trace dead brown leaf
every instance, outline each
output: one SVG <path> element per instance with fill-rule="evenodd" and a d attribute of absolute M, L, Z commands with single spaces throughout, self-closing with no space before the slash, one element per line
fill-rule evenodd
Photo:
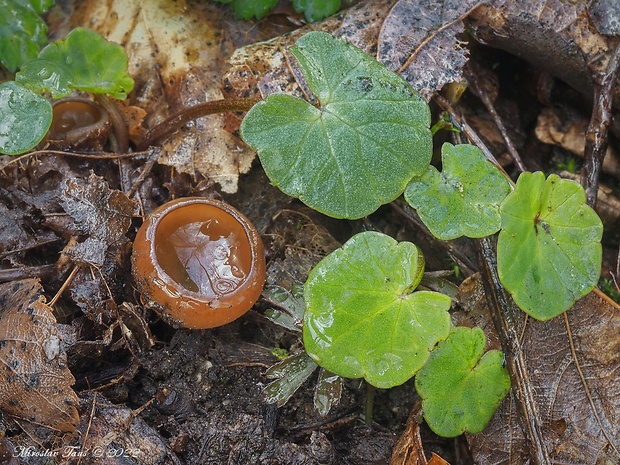
<path fill-rule="evenodd" d="M 520 328 L 516 328 L 518 334 L 522 334 L 520 349 L 526 362 L 528 382 L 535 397 L 534 416 L 544 434 L 544 446 L 553 464 L 608 464 L 620 462 L 620 423 L 620 380 L 617 375 L 620 368 L 620 307 L 602 294 L 593 292 L 580 300 L 565 314 L 546 322 L 539 322 L 523 317 Z M 510 394 L 505 400 L 485 431 L 478 435 L 468 437 L 476 463 L 522 465 L 530 463 L 528 443 L 522 429 L 514 395 Z M 467 301 L 470 297 L 477 303 L 466 317 L 484 326 L 487 332 L 494 332 L 485 299 L 480 298 L 481 283 L 476 283 L 462 298 Z"/>
<path fill-rule="evenodd" d="M 405 429 L 399 438 L 393 449 L 390 465 L 428 465 L 424 451 L 417 418 L 421 413 L 419 406 L 412 410 L 407 420 L 407 424 Z"/>
<path fill-rule="evenodd" d="M 0 285 L 0 355 L 2 375 L 0 377 L 0 408 L 15 418 L 56 430 L 67 432 L 75 430 L 79 422 L 77 409 L 78 399 L 71 387 L 76 381 L 67 366 L 67 360 L 61 337 L 56 325 L 56 320 L 41 294 L 42 289 L 37 279 L 29 279 Z"/>
<path fill-rule="evenodd" d="M 452 0 L 399 0 L 384 20 L 378 39 L 377 59 L 391 69 L 398 72 L 417 90 L 428 100 L 434 92 L 439 90 L 447 83 L 459 81 L 462 77 L 462 69 L 467 60 L 468 53 L 465 41 L 459 40 L 459 36 L 464 30 L 464 24 L 460 19 L 482 2 L 478 0 L 458 1 Z"/>
<path fill-rule="evenodd" d="M 171 451 L 163 437 L 155 430 L 146 424 L 139 415 L 140 410 L 134 411 L 124 406 L 115 405 L 96 393 L 90 393 L 80 400 L 80 408 L 83 420 L 79 427 L 80 435 L 72 442 L 64 446 L 60 451 L 67 457 L 63 463 L 70 465 L 84 464 L 95 465 L 118 465 L 132 463 L 138 463 L 144 465 L 177 465 L 181 463 L 177 456 Z"/>
<path fill-rule="evenodd" d="M 593 84 L 592 76 L 596 74 L 604 74 L 615 47 L 616 39 L 598 33 L 587 10 L 586 2 L 569 2 L 561 0 L 540 1 L 536 0 L 530 0 L 522 2 L 506 2 L 500 1 L 490 2 L 475 10 L 467 19 L 467 24 L 482 43 L 504 50 L 533 64 L 539 68 L 564 81 L 579 91 L 591 95 Z M 617 15 L 613 2 L 599 2 L 601 7 L 606 11 L 605 15 Z M 616 104 L 620 98 L 620 88 L 614 93 Z"/>
<path fill-rule="evenodd" d="M 125 234 L 129 228 L 131 221 L 136 209 L 135 203 L 119 190 L 111 190 L 104 179 L 91 173 L 86 184 L 71 178 L 63 180 L 63 191 L 61 204 L 65 210 L 75 221 L 77 229 L 88 237 L 82 242 L 69 245 L 65 252 L 76 261 L 101 267 L 105 264 L 109 249 L 117 249 L 129 242 Z"/>
<path fill-rule="evenodd" d="M 137 83 L 130 97 L 131 103 L 145 109 L 147 116 L 145 124 L 150 128 L 185 107 L 221 98 L 220 70 L 224 62 L 222 51 L 226 38 L 223 33 L 225 21 L 232 21 L 232 17 L 226 17 L 224 8 L 215 2 L 187 2 L 183 0 L 171 2 L 129 0 L 116 0 L 108 2 L 79 2 L 65 27 L 83 26 L 97 31 L 109 40 L 119 43 L 125 48 L 129 62 L 129 73 Z M 238 175 L 248 171 L 255 154 L 225 129 L 224 115 L 214 115 L 191 122 L 164 143 L 160 163 L 172 166 L 179 171 L 192 174 L 199 173 L 211 177 L 222 186 L 224 192 L 236 192 Z"/>

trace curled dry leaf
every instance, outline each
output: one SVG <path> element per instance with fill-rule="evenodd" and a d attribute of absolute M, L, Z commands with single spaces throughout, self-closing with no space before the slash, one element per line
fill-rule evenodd
<path fill-rule="evenodd" d="M 583 464 L 620 463 L 620 422 L 620 380 L 617 375 L 620 368 L 620 307 L 601 293 L 592 292 L 576 302 L 565 315 L 543 322 L 523 318 L 515 333 L 522 334 L 521 349 L 527 368 L 528 383 L 536 394 L 532 416 L 544 433 L 544 445 L 553 464 L 578 463 Z M 514 392 L 507 397 L 485 431 L 477 435 L 468 437 L 476 463 L 522 465 L 529 463 L 529 446 L 520 424 L 521 418 L 516 406 Z M 483 326 L 487 332 L 494 332 L 485 298 L 480 298 L 482 282 L 477 282 L 461 295 L 463 301 L 476 302 L 466 319 Z M 498 336 L 491 336 L 492 342 Z"/>
<path fill-rule="evenodd" d="M 421 416 L 420 405 L 419 403 L 411 412 L 407 420 L 405 429 L 399 438 L 393 449 L 390 465 L 429 465 L 424 453 L 423 444 L 420 433 L 420 429 L 416 418 Z"/>
<path fill-rule="evenodd" d="M 38 279 L 29 279 L 0 285 L 0 357 L 2 374 L 0 376 L 0 409 L 17 419 L 23 420 L 57 430 L 67 432 L 75 430 L 79 422 L 77 409 L 78 399 L 71 387 L 75 380 L 68 368 L 60 333 L 50 307 L 46 305 Z"/>
<path fill-rule="evenodd" d="M 502 49 L 531 63 L 566 82 L 574 88 L 590 96 L 593 88 L 593 76 L 598 74 L 603 75 L 612 56 L 616 38 L 599 34 L 588 11 L 588 2 L 577 2 L 558 0 L 551 0 L 542 2 L 534 0 L 511 2 L 497 0 L 486 3 L 474 11 L 465 21 L 478 40 L 493 47 Z M 610 2 L 593 2 L 598 5 L 591 8 L 603 8 L 607 17 L 613 18 L 618 16 Z M 614 92 L 614 104 L 620 103 L 620 86 Z"/>
<path fill-rule="evenodd" d="M 134 91 L 129 96 L 132 104 L 142 107 L 148 116 L 145 124 L 150 128 L 185 107 L 222 98 L 219 74 L 223 59 L 222 49 L 225 44 L 222 18 L 224 9 L 215 2 L 187 2 L 183 0 L 163 3 L 157 0 L 114 0 L 107 2 L 78 2 L 69 20 L 69 27 L 83 26 L 97 31 L 106 38 L 123 46 L 128 56 L 128 71 L 135 81 Z M 239 173 L 248 172 L 255 154 L 224 128 L 226 123 L 223 115 L 215 115 L 195 120 L 164 142 L 160 163 L 175 167 L 179 172 L 199 173 L 212 178 L 220 184 L 224 192 L 236 192 Z"/>

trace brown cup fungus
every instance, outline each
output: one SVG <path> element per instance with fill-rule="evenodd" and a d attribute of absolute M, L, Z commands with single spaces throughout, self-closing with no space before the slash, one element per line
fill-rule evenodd
<path fill-rule="evenodd" d="M 71 149 L 101 150 L 108 138 L 112 128 L 112 124 L 108 112 L 95 102 L 86 98 L 78 97 L 71 97 L 53 102 L 53 119 L 50 128 L 41 145 L 45 145 L 51 149 L 63 150 Z"/>
<path fill-rule="evenodd" d="M 204 198 L 181 198 L 162 205 L 153 212 L 142 225 L 136 236 L 132 258 L 132 271 L 137 287 L 148 305 L 172 326 L 199 329 L 221 326 L 238 318 L 249 310 L 259 298 L 265 281 L 265 259 L 263 246 L 259 233 L 246 217 L 231 206 L 223 202 Z"/>

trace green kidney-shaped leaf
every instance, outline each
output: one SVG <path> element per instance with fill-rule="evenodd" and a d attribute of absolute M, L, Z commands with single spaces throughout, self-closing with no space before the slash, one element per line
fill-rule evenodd
<path fill-rule="evenodd" d="M 97 93 L 109 94 L 122 100 L 133 87 L 134 81 L 127 73 L 127 58 L 123 48 L 117 44 L 107 41 L 94 31 L 82 28 L 76 28 L 69 33 L 64 40 L 57 41 L 47 46 L 39 53 L 38 58 L 27 63 L 16 76 L 16 80 L 21 84 L 38 92 L 49 91 L 56 99 L 70 94 L 73 89 Z"/>
<path fill-rule="evenodd" d="M 602 252 L 601 241 L 603 226 L 598 216 L 586 203 L 583 188 L 577 183 L 551 174 L 546 180 L 542 172 L 520 174 L 514 193 L 508 196 L 501 206 L 502 228 L 498 241 L 498 274 L 503 285 L 511 294 L 517 305 L 534 318 L 544 321 L 554 317 L 571 307 L 575 301 L 592 290 L 598 281 L 600 275 Z"/>
<path fill-rule="evenodd" d="M 458 327 L 453 329 L 448 338 L 438 344 L 437 348 L 432 352 L 428 361 L 418 373 L 415 380 L 416 390 L 423 400 L 422 406 L 425 418 L 430 428 L 437 434 L 444 437 L 454 437 L 466 432 L 477 434 L 485 428 L 510 388 L 510 377 L 502 363 L 503 352 L 492 350 L 483 355 L 485 347 L 485 335 L 481 328 Z"/>
<path fill-rule="evenodd" d="M 39 15 L 45 12 L 54 4 L 53 0 L 34 1 L 30 0 L 0 0 L 0 47 L 0 62 L 11 72 L 15 72 L 23 63 L 36 58 L 41 46 L 47 45 L 47 25 Z"/>
<path fill-rule="evenodd" d="M 449 310 L 452 300 L 443 294 L 427 291 L 413 292 L 422 278 L 424 260 L 418 248 L 410 242 L 398 242 L 386 235 L 374 232 L 364 232 L 353 237 L 339 249 L 324 258 L 311 272 L 305 285 L 306 311 L 304 317 L 303 338 L 305 349 L 318 365 L 342 377 L 353 378 L 363 377 L 371 384 L 380 388 L 387 388 L 402 384 L 413 376 L 427 360 L 429 353 L 438 341 L 446 338 L 450 330 Z"/>
<path fill-rule="evenodd" d="M 405 199 L 418 213 L 423 222 L 436 237 L 443 240 L 448 240 L 463 236 L 478 238 L 493 234 L 500 229 L 501 221 L 499 210 L 500 204 L 510 192 L 511 188 L 509 183 L 499 170 L 487 160 L 478 147 L 468 144 L 454 146 L 446 142 L 442 147 L 442 173 L 431 165 L 422 176 L 414 178 L 405 190 Z"/>
<path fill-rule="evenodd" d="M 0 154 L 17 155 L 28 151 L 38 144 L 46 134 L 52 122 L 52 106 L 46 99 L 12 81 L 0 84 Z"/>
<path fill-rule="evenodd" d="M 430 161 L 432 148 L 429 107 L 407 82 L 355 47 L 324 32 L 312 32 L 300 38 L 291 50 L 297 59 L 310 89 L 319 100 L 321 106 L 315 107 L 304 101 L 288 95 L 272 94 L 251 109 L 242 122 L 241 133 L 245 141 L 258 152 L 263 167 L 273 184 L 289 195 L 299 198 L 309 206 L 332 217 L 354 219 L 369 215 L 381 205 L 392 201 L 402 194 L 409 180 L 425 171 Z"/>

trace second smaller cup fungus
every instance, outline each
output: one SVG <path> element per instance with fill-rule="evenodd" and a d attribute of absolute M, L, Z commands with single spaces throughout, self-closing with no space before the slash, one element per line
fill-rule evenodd
<path fill-rule="evenodd" d="M 97 103 L 84 97 L 70 97 L 56 101 L 53 105 L 53 120 L 50 128 L 42 144 L 51 149 L 61 150 L 72 149 L 82 149 L 100 151 L 105 143 L 112 129 L 112 124 L 108 113 Z"/>
<path fill-rule="evenodd" d="M 227 203 L 204 198 L 181 198 L 162 205 L 149 216 L 137 233 L 132 258 L 132 272 L 138 289 L 150 307 L 172 326 L 199 329 L 217 327 L 233 321 L 248 311 L 259 298 L 265 281 L 265 255 L 260 235 L 247 218 Z"/>

